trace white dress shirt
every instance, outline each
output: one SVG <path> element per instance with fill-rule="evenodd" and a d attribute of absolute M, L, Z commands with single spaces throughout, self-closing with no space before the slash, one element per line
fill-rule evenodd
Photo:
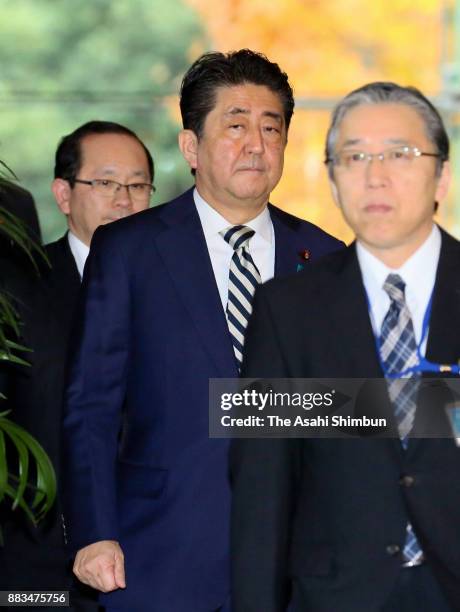
<path fill-rule="evenodd" d="M 194 200 L 204 233 L 207 247 L 222 304 L 225 311 L 227 305 L 230 263 L 234 252 L 233 248 L 227 243 L 219 233 L 222 230 L 226 229 L 232 225 L 203 199 L 195 188 L 193 194 Z M 254 230 L 255 234 L 249 241 L 248 248 L 255 264 L 259 271 L 262 281 L 265 282 L 274 276 L 275 254 L 275 239 L 273 226 L 268 209 L 266 207 L 257 217 L 244 224 Z"/>
<path fill-rule="evenodd" d="M 433 224 L 433 229 L 427 239 L 411 257 L 398 269 L 390 269 L 371 253 L 358 241 L 357 246 L 357 255 L 364 285 L 370 305 L 370 315 L 375 337 L 380 337 L 382 324 L 390 305 L 390 299 L 383 289 L 383 285 L 389 273 L 398 274 L 406 284 L 405 295 L 408 308 L 411 314 L 416 342 L 420 344 L 422 332 L 423 321 L 434 287 L 441 246 L 441 235 L 438 227 Z M 421 347 L 421 355 L 425 354 L 428 333 Z"/>
<path fill-rule="evenodd" d="M 85 263 L 89 253 L 89 247 L 85 244 L 70 231 L 68 233 L 68 240 L 71 251 L 75 260 L 80 277 L 82 280 Z"/>

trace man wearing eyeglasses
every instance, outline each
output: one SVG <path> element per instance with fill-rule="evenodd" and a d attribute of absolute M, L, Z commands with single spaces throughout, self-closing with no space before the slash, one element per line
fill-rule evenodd
<path fill-rule="evenodd" d="M 460 610 L 460 489 L 458 485 L 460 451 L 445 420 L 450 437 L 426 439 L 416 436 L 416 405 L 420 406 L 421 373 L 457 368 L 460 351 L 460 244 L 432 221 L 434 212 L 447 193 L 449 182 L 449 141 L 439 113 L 418 90 L 378 81 L 351 92 L 335 109 L 327 136 L 326 161 L 334 198 L 357 239 L 350 247 L 327 257 L 293 279 L 271 282 L 256 292 L 253 317 L 248 328 L 242 375 L 246 377 L 289 378 L 386 378 L 389 412 L 395 428 L 394 438 L 236 440 L 231 461 L 234 489 L 232 540 L 235 612 L 417 612 L 443 612 Z M 444 418 L 443 405 L 437 417 Z"/>
<path fill-rule="evenodd" d="M 52 186 L 53 193 L 60 210 L 66 215 L 69 230 L 68 235 L 56 243 L 52 250 L 60 249 L 69 256 L 69 246 L 80 276 L 82 277 L 84 264 L 89 251 L 92 236 L 97 227 L 148 208 L 153 190 L 153 161 L 149 151 L 134 133 L 124 126 L 110 122 L 100 121 L 92 121 L 81 126 L 72 133 L 63 138 L 56 152 L 55 177 Z"/>
<path fill-rule="evenodd" d="M 67 216 L 68 233 L 45 247 L 51 266 L 43 265 L 39 278 L 32 267 L 28 276 L 22 270 L 14 270 L 6 281 L 8 291 L 18 299 L 17 307 L 21 317 L 22 344 L 34 350 L 23 356 L 32 366 L 11 368 L 6 394 L 14 409 L 13 418 L 28 429 L 38 439 L 50 456 L 59 477 L 60 459 L 60 436 L 65 367 L 71 328 L 85 263 L 93 233 L 97 227 L 148 208 L 154 175 L 153 160 L 148 150 L 135 133 L 120 124 L 103 121 L 92 121 L 79 127 L 62 139 L 56 151 L 55 172 L 52 190 L 60 210 Z M 3 520 L 5 546 L 0 548 L 0 589 L 68 589 L 71 579 L 68 554 L 64 547 L 59 505 L 57 503 L 38 530 L 32 529 L 17 511 Z M 80 612 L 91 612 L 98 609 L 95 595 L 84 591 L 72 593 L 71 598 L 74 609 Z"/>

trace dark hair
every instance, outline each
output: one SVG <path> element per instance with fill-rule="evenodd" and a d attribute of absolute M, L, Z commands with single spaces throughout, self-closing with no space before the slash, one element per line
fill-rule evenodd
<path fill-rule="evenodd" d="M 205 119 L 209 112 L 215 107 L 216 90 L 220 87 L 231 87 L 247 83 L 265 86 L 279 96 L 283 106 L 286 129 L 288 129 L 294 109 L 293 91 L 289 83 L 287 74 L 281 70 L 278 64 L 269 61 L 265 55 L 247 49 L 226 53 L 214 52 L 205 53 L 194 62 L 185 75 L 181 84 L 180 99 L 180 105 L 183 127 L 192 130 L 199 139 L 202 135 Z"/>
<path fill-rule="evenodd" d="M 389 103 L 406 105 L 411 107 L 417 112 L 424 122 L 427 137 L 435 147 L 440 155 L 438 160 L 437 171 L 441 171 L 443 163 L 449 159 L 449 139 L 440 114 L 430 101 L 415 87 L 404 87 L 391 82 L 372 82 L 353 91 L 343 98 L 335 108 L 333 112 L 330 126 L 327 135 L 325 152 L 330 177 L 333 178 L 333 165 L 334 151 L 337 139 L 338 131 L 342 121 L 349 110 L 360 105 L 381 104 Z"/>
<path fill-rule="evenodd" d="M 60 142 L 56 151 L 55 160 L 54 177 L 63 179 L 68 181 L 73 188 L 74 182 L 81 167 L 81 142 L 85 137 L 96 134 L 119 134 L 128 136 L 134 138 L 143 148 L 147 158 L 147 162 L 152 183 L 154 180 L 154 164 L 153 159 L 148 149 L 136 134 L 128 128 L 118 123 L 103 121 L 90 121 L 79 127 L 71 133 L 63 137 Z"/>

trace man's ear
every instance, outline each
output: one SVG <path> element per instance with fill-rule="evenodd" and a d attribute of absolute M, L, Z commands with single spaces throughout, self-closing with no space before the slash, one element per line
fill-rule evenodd
<path fill-rule="evenodd" d="M 436 188 L 435 199 L 436 202 L 442 202 L 446 197 L 450 186 L 451 180 L 451 168 L 449 162 L 445 161 L 443 164 Z"/>
<path fill-rule="evenodd" d="M 59 178 L 53 180 L 51 187 L 53 193 L 56 201 L 61 212 L 66 215 L 70 214 L 70 209 L 71 189 L 70 184 L 66 180 Z"/>
<path fill-rule="evenodd" d="M 329 183 L 332 195 L 333 198 L 336 205 L 341 209 L 341 205 L 338 191 L 337 187 L 333 178 L 329 177 Z"/>
<path fill-rule="evenodd" d="M 184 158 L 187 162 L 192 170 L 197 169 L 197 158 L 198 140 L 196 134 L 192 130 L 188 129 L 184 129 L 179 132 L 178 139 L 178 144 Z"/>

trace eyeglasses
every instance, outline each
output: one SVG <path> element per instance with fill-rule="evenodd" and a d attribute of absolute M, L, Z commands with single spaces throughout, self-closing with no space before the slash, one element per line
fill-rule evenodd
<path fill-rule="evenodd" d="M 378 153 L 373 154 L 357 150 L 347 149 L 339 152 L 332 157 L 326 158 L 325 163 L 332 163 L 335 165 L 340 166 L 347 170 L 353 171 L 362 170 L 366 168 L 369 162 L 376 158 L 381 162 L 385 162 L 388 168 L 393 169 L 403 169 L 409 167 L 414 159 L 425 156 L 440 158 L 442 156 L 437 153 L 423 152 L 416 147 L 408 146 L 404 145 L 390 148 Z"/>
<path fill-rule="evenodd" d="M 95 192 L 104 197 L 113 198 L 119 191 L 122 187 L 126 188 L 128 193 L 132 200 L 139 201 L 144 201 L 148 200 L 155 189 L 153 185 L 148 183 L 137 183 L 123 184 L 116 181 L 105 179 L 96 179 L 90 180 L 74 179 L 74 182 L 83 184 L 90 185 Z"/>

